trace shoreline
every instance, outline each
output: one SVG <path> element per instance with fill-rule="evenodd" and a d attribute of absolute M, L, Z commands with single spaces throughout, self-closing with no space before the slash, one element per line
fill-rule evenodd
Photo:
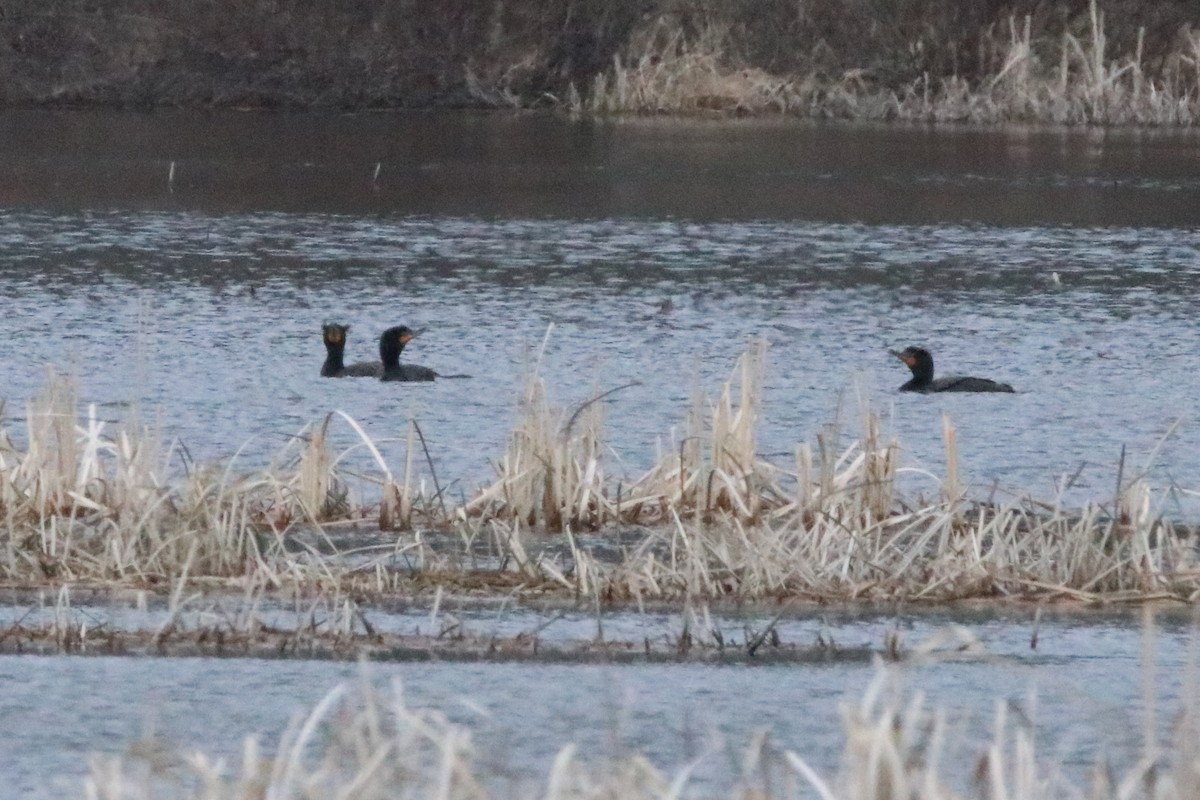
<path fill-rule="evenodd" d="M 1189 128 L 1200 121 L 1200 79 L 1192 65 L 1200 42 L 1200 11 L 1182 2 L 1151 4 L 1134 0 L 1096 0 L 1062 9 L 1024 0 L 995 10 L 942 0 L 905 7 L 869 6 L 842 0 L 819 4 L 760 7 L 731 0 L 710 0 L 691 10 L 658 1 L 645 5 L 610 3 L 578 9 L 541 0 L 492 4 L 454 3 L 409 9 L 403 14 L 381 0 L 343 9 L 246 3 L 222 12 L 175 2 L 148 5 L 142 0 L 124 0 L 94 9 L 56 0 L 41 8 L 13 8 L 0 19 L 0 42 L 7 43 L 0 75 L 0 106 L 11 108 L 228 108 L 361 110 L 380 109 L 548 109 L 578 117 L 656 115 L 988 123 L 1043 121 L 1079 126 L 1142 125 Z"/>

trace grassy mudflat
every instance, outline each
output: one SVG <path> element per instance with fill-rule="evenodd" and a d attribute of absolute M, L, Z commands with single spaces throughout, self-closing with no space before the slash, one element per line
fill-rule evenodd
<path fill-rule="evenodd" d="M 1186 1 L 1090 0 L 965 4 L 949 0 L 914 3 L 867 3 L 839 0 L 800 3 L 739 0 L 562 3 L 548 0 L 406 4 L 369 0 L 336 7 L 257 1 L 237 3 L 125 0 L 98 5 L 54 0 L 38 4 L 17 4 L 0 17 L 0 102 L 23 105 L 200 106 L 366 109 L 432 106 L 555 108 L 579 113 L 784 114 L 823 119 L 1191 125 L 1199 118 L 1200 82 L 1195 66 L 1200 47 L 1200 9 Z"/>

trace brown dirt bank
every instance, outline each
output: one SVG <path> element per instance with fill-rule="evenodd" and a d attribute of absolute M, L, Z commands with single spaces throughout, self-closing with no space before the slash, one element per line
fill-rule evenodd
<path fill-rule="evenodd" d="M 552 106 L 599 112 L 780 111 L 806 116 L 862 118 L 1044 118 L 1058 121 L 1190 123 L 1200 88 L 1196 59 L 1200 52 L 1200 6 L 1188 1 L 1066 0 L 863 2 L 859 0 L 709 0 L 691 4 L 668 0 L 354 0 L 338 4 L 296 0 L 47 0 L 0 5 L 0 103 L 11 105 L 214 106 L 378 108 L 440 106 Z"/>

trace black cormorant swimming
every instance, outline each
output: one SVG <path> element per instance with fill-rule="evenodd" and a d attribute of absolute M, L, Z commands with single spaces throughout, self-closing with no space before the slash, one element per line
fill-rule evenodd
<path fill-rule="evenodd" d="M 380 377 L 383 371 L 382 364 L 378 362 L 360 362 L 349 365 L 344 365 L 344 352 L 347 334 L 351 326 L 332 323 L 323 324 L 323 339 L 328 354 L 319 374 L 324 377 Z"/>
<path fill-rule="evenodd" d="M 409 382 L 432 381 L 439 377 L 435 371 L 427 367 L 416 365 L 400 365 L 399 358 L 404 347 L 413 337 L 413 332 L 406 326 L 397 326 L 385 330 L 381 336 L 379 345 L 382 364 L 381 381 L 404 381 Z"/>
<path fill-rule="evenodd" d="M 902 351 L 888 351 L 908 366 L 912 373 L 912 379 L 899 387 L 899 391 L 907 391 L 924 393 L 943 392 L 997 392 L 1014 393 L 1012 385 L 983 378 L 960 376 L 950 376 L 935 379 L 933 358 L 927 349 L 916 347 L 908 347 Z"/>

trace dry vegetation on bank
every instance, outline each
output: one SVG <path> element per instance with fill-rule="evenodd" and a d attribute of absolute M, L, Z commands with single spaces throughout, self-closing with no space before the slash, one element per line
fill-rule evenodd
<path fill-rule="evenodd" d="M 696 398 L 680 432 L 671 432 L 655 466 L 634 481 L 606 474 L 602 399 L 571 411 L 554 408 L 536 368 L 530 372 L 519 421 L 493 482 L 457 508 L 442 496 L 412 422 L 405 468 L 395 475 L 356 424 L 340 413 L 303 431 L 270 468 L 242 473 L 233 464 L 173 470 L 174 456 L 151 430 L 108 432 L 91 410 L 80 416 L 72 382 L 52 376 L 43 394 L 29 402 L 24 428 L 0 436 L 0 584 L 11 586 L 99 585 L 154 589 L 178 595 L 198 586 L 256 593 L 296 592 L 341 597 L 414 596 L 441 590 L 606 603 L 745 601 L 944 601 L 968 598 L 1066 598 L 1085 601 L 1194 600 L 1200 587 L 1195 534 L 1157 517 L 1153 492 L 1141 479 L 1123 482 L 1119 496 L 1077 510 L 1025 499 L 1004 503 L 974 501 L 957 474 L 953 425 L 945 420 L 947 465 L 938 498 L 904 498 L 898 490 L 899 444 L 884 438 L 877 416 L 864 411 L 859 439 L 843 444 L 832 426 L 812 445 L 799 445 L 791 464 L 777 465 L 759 457 L 755 440 L 766 347 L 751 346 L 715 399 Z M 345 423 L 360 433 L 378 464 L 376 501 L 367 507 L 326 447 L 327 425 Z M 384 530 L 395 538 L 359 548 L 330 538 L 349 525 Z M 602 554 L 579 539 L 587 531 L 623 536 L 619 557 Z"/>
<path fill-rule="evenodd" d="M 1191 125 L 1200 117 L 1200 7 L 1185 0 L 1024 0 L 966 3 L 950 0 L 868 3 L 845 0 L 708 0 L 684 3 L 673 0 L 456 0 L 419 4 L 366 0 L 344 3 L 119 0 L 105 4 L 53 0 L 7 6 L 0 16 L 0 103 L 23 105 L 210 106 L 384 108 L 424 106 L 549 107 L 584 113 L 781 113 L 814 118 L 891 120 Z"/>
<path fill-rule="evenodd" d="M 509 769 L 508 790 L 496 790 L 488 767 L 476 764 L 470 729 L 450 721 L 439 710 L 411 708 L 399 683 L 376 689 L 365 682 L 357 688 L 339 686 L 283 735 L 273 753 L 266 752 L 255 736 L 246 737 L 239 764 L 147 740 L 133 744 L 124 756 L 93 756 L 85 796 L 108 798 L 206 798 L 210 800 L 248 800 L 262 797 L 353 798 L 433 797 L 457 800 L 520 796 L 567 800 L 577 798 L 676 798 L 693 792 L 692 775 L 701 760 L 667 773 L 639 753 L 599 764 L 570 743 L 561 749 L 545 778 L 531 778 L 522 792 L 514 793 Z M 1154 719 L 1146 719 L 1143 749 L 1137 762 L 1120 771 L 1098 760 L 1085 784 L 1067 777 L 1023 714 L 1010 712 L 1008 700 L 996 700 L 992 739 L 976 748 L 955 736 L 944 712 L 929 708 L 924 697 L 893 690 L 888 671 L 882 668 L 859 702 L 842 706 L 845 741 L 840 767 L 835 775 L 823 775 L 806 763 L 802 754 L 780 749 L 765 736 L 757 737 L 729 767 L 737 773 L 733 785 L 719 795 L 709 786 L 703 796 L 770 799 L 805 797 L 850 800 L 985 798 L 992 800 L 1036 800 L 1067 797 L 1178 800 L 1194 797 L 1200 763 L 1198 719 L 1195 707 L 1181 708 L 1173 719 L 1171 740 L 1160 744 Z"/>

